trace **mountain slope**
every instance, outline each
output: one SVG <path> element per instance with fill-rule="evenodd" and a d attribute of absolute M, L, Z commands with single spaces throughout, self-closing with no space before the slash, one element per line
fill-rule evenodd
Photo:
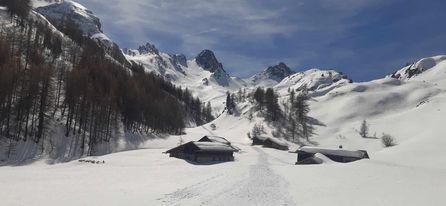
<path fill-rule="evenodd" d="M 446 60 L 446 56 L 442 55 L 438 56 L 431 57 L 425 58 L 424 58 L 414 63 L 410 64 L 405 67 L 404 67 L 391 75 L 391 77 L 402 80 L 408 80 L 434 67 L 438 64 Z"/>
<path fill-rule="evenodd" d="M 186 88 L 196 96 L 206 102 L 211 102 L 216 114 L 220 113 L 224 108 L 224 102 L 228 91 L 233 92 L 245 86 L 245 82 L 240 79 L 229 76 L 223 68 L 223 66 L 217 59 L 212 51 L 208 50 L 204 50 L 195 58 L 187 61 L 185 56 L 180 54 L 169 54 L 161 52 L 152 44 L 147 43 L 143 46 L 141 46 L 137 49 L 124 49 L 125 55 L 129 62 L 134 62 L 143 66 L 146 72 L 153 72 L 162 76 L 169 80 L 176 85 Z"/>

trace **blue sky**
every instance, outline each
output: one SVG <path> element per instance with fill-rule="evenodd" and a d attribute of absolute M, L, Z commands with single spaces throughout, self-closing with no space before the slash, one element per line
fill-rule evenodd
<path fill-rule="evenodd" d="M 424 57 L 442 54 L 446 54 L 446 0 L 206 0 L 78 0 L 101 18 L 104 31 L 123 48 L 134 48 L 147 42 L 154 43 L 160 50 L 170 53 L 182 53 L 191 59 L 203 49 L 212 49 L 231 75 L 246 77 L 267 67 L 283 61 L 296 71 L 300 71 L 311 68 L 336 69 L 345 73 L 356 81 L 363 81 L 382 77 L 409 62 Z"/>

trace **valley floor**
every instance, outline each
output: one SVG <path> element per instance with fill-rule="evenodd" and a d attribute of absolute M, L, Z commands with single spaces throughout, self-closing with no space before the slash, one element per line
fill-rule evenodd
<path fill-rule="evenodd" d="M 168 140 L 149 142 L 145 149 L 116 153 L 100 157 L 86 158 L 105 162 L 105 164 L 94 164 L 75 161 L 59 164 L 49 165 L 42 161 L 25 166 L 0 168 L 0 198 L 3 205 L 174 205 L 444 205 L 446 201 L 443 197 L 446 191 L 446 169 L 442 166 L 433 168 L 407 164 L 401 165 L 393 161 L 384 161 L 381 154 L 377 154 L 370 159 L 347 164 L 329 164 L 309 166 L 295 166 L 296 154 L 251 145 L 246 137 L 227 136 L 228 139 L 235 140 L 235 145 L 241 148 L 242 152 L 235 154 L 236 161 L 211 165 L 198 165 L 170 157 L 162 152 L 171 146 L 178 144 L 179 137 L 173 137 Z M 192 140 L 209 133 L 205 128 L 190 129 L 187 136 L 180 137 L 185 141 Z"/>

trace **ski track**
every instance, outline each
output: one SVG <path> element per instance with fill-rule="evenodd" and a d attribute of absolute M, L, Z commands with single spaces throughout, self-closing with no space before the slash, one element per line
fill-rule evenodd
<path fill-rule="evenodd" d="M 225 187 L 224 181 L 231 178 L 232 175 L 240 175 L 240 173 L 228 173 L 217 175 L 198 183 L 178 190 L 172 193 L 168 194 L 163 198 L 159 199 L 163 205 L 197 205 L 197 201 L 202 205 L 216 205 L 220 206 L 229 205 L 242 205 L 246 206 L 251 205 L 273 205 L 290 206 L 295 204 L 291 199 L 288 192 L 288 182 L 282 177 L 274 173 L 270 166 L 272 165 L 268 159 L 275 158 L 264 152 L 262 148 L 252 147 L 254 152 L 258 153 L 258 159 L 255 165 L 250 166 L 247 172 L 248 178 L 239 181 L 234 184 L 230 184 Z M 209 191 L 214 191 L 214 194 L 204 194 Z M 212 187 L 223 187 L 218 190 Z M 213 190 L 208 190 L 208 188 L 213 188 Z M 287 163 L 280 162 L 282 165 Z"/>

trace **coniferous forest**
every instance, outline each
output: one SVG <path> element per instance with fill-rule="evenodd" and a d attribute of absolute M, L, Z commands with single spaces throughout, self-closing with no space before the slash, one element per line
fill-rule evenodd
<path fill-rule="evenodd" d="M 19 142 L 32 141 L 44 148 L 44 142 L 55 133 L 54 128 L 58 126 L 63 129 L 64 134 L 56 138 L 75 138 L 79 144 L 83 154 L 94 155 L 96 145 L 107 143 L 121 131 L 135 133 L 159 133 L 180 134 L 188 123 L 202 124 L 213 119 L 211 110 L 197 98 L 193 97 L 189 91 L 175 86 L 161 77 L 151 73 L 145 73 L 142 66 L 133 63 L 118 61 L 106 54 L 97 42 L 85 36 L 77 29 L 77 25 L 68 19 L 57 26 L 60 33 L 51 26 L 48 22 L 29 16 L 29 0 L 12 1 L 2 1 L 2 6 L 6 6 L 10 15 L 10 22 L 0 30 L 0 138 L 8 140 L 10 146 L 0 149 L 11 155 L 14 151 L 13 145 Z"/>

